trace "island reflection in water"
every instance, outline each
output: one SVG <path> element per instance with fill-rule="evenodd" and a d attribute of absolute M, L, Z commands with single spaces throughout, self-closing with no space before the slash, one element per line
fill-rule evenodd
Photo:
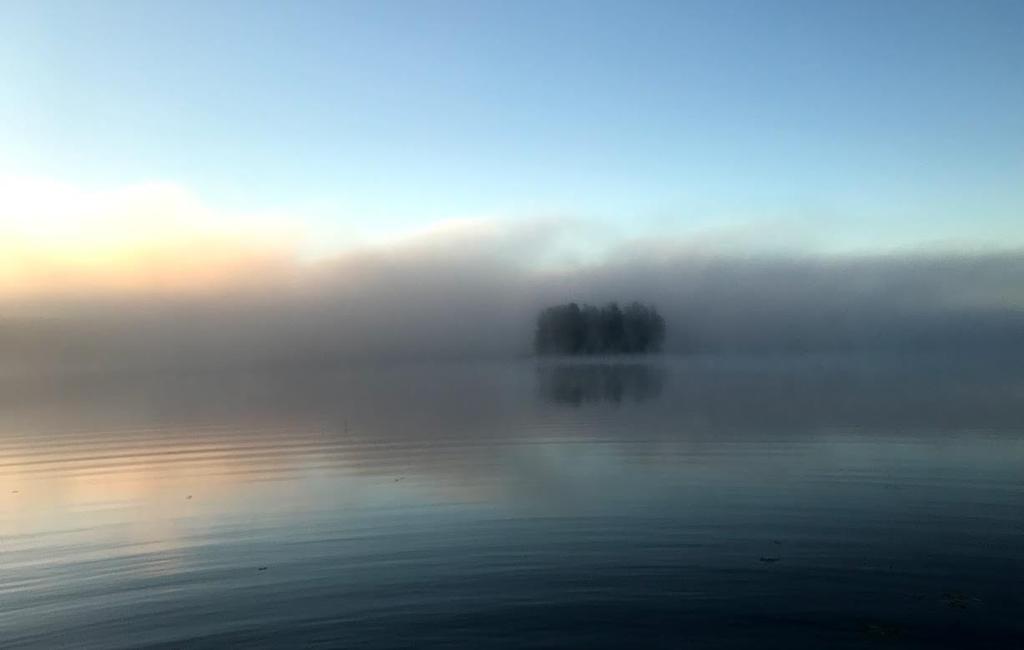
<path fill-rule="evenodd" d="M 656 398 L 662 393 L 668 374 L 666 366 L 647 363 L 625 362 L 550 362 L 538 365 L 537 374 L 539 391 L 542 397 L 552 402 L 579 406 L 586 403 L 599 402 L 620 403 L 624 401 L 641 402 Z"/>
<path fill-rule="evenodd" d="M 450 363 L 351 367 L 338 369 L 40 378 L 5 383 L 0 394 L 0 516 L 5 578 L 0 626 L 4 647 L 114 647 L 329 646 L 388 647 L 677 647 L 858 647 L 881 640 L 905 647 L 1012 647 L 1021 637 L 1020 536 L 1024 526 L 1024 370 L 1007 360 L 809 357 L 784 359 L 685 359 L 648 364 Z"/>

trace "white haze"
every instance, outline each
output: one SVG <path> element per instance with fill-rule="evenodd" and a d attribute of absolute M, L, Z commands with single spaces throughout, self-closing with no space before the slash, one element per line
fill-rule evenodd
<path fill-rule="evenodd" d="M 1016 252 L 914 252 L 871 255 L 830 255 L 775 251 L 745 254 L 704 240 L 637 240 L 583 256 L 572 244 L 588 240 L 585 223 L 550 220 L 499 226 L 485 221 L 441 229 L 387 245 L 364 246 L 315 263 L 284 261 L 276 254 L 261 264 L 250 260 L 242 276 L 197 290 L 74 288 L 7 297 L 0 327 L 0 350 L 7 368 L 61 365 L 78 367 L 211 366 L 271 362 L 327 363 L 345 359 L 424 357 L 515 356 L 529 354 L 535 314 L 544 305 L 568 301 L 599 303 L 638 300 L 655 304 L 669 322 L 666 352 L 969 349 L 1003 349 L 1024 344 L 1024 254 Z"/>

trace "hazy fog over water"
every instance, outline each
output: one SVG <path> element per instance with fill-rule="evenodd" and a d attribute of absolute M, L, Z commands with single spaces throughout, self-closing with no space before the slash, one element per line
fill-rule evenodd
<path fill-rule="evenodd" d="M 1024 342 L 1024 255 L 1013 252 L 909 252 L 871 255 L 780 252 L 741 255 L 704 244 L 636 242 L 609 249 L 595 259 L 542 263 L 545 251 L 556 248 L 559 228 L 542 231 L 536 226 L 480 230 L 472 228 L 414 238 L 389 248 L 370 247 L 314 262 L 259 262 L 206 287 L 164 287 L 155 281 L 127 289 L 59 283 L 46 290 L 5 296 L 8 316 L 0 321 L 0 342 L 6 355 L 27 364 L 125 365 L 206 364 L 340 358 L 514 356 L 529 353 L 535 317 L 540 307 L 568 300 L 591 302 L 642 300 L 657 305 L 669 324 L 665 349 L 670 353 L 725 351 L 922 350 L 1014 347 Z"/>
<path fill-rule="evenodd" d="M 530 648 L 995 649 L 1024 647 L 1024 3 L 1019 0 L 516 0 L 175 1 L 0 0 L 0 646 L 4 649 L 356 648 L 369 650 Z"/>
<path fill-rule="evenodd" d="M 662 645 L 667 638 L 709 647 L 791 647 L 812 642 L 851 648 L 893 639 L 904 648 L 1010 647 L 1020 637 L 1019 546 L 1024 498 L 1020 471 L 1021 365 L 1012 359 L 807 356 L 799 357 L 711 357 L 653 362 L 459 361 L 223 372 L 199 371 L 48 377 L 4 382 L 0 394 L 0 517 L 6 578 L 0 628 L 6 647 L 45 648 L 70 642 L 83 648 L 356 645 L 375 648 L 467 646 L 514 647 Z"/>

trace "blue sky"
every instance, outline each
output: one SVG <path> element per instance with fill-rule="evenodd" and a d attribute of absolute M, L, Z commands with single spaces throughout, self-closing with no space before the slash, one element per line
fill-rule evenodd
<path fill-rule="evenodd" d="M 5 2 L 0 10 L 0 173 L 53 179 L 83 187 L 106 188 L 157 181 L 179 184 L 220 210 L 281 210 L 305 220 L 326 239 L 349 228 L 386 232 L 457 218 L 526 219 L 556 215 L 591 220 L 624 235 L 659 235 L 760 223 L 790 225 L 765 229 L 778 239 L 808 229 L 828 247 L 880 248 L 944 240 L 1024 245 L 1024 2 L 956 2 L 434 2 L 402 2 Z"/>

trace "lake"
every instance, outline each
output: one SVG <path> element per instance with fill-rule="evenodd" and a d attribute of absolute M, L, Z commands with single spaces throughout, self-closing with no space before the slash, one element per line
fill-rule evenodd
<path fill-rule="evenodd" d="M 7 648 L 201 648 L 208 647 L 477 648 L 498 647 L 669 648 L 1024 647 L 1024 365 L 1013 359 L 838 356 L 664 358 L 655 360 L 413 362 L 309 368 L 7 377 L 0 384 L 0 646 Z"/>

